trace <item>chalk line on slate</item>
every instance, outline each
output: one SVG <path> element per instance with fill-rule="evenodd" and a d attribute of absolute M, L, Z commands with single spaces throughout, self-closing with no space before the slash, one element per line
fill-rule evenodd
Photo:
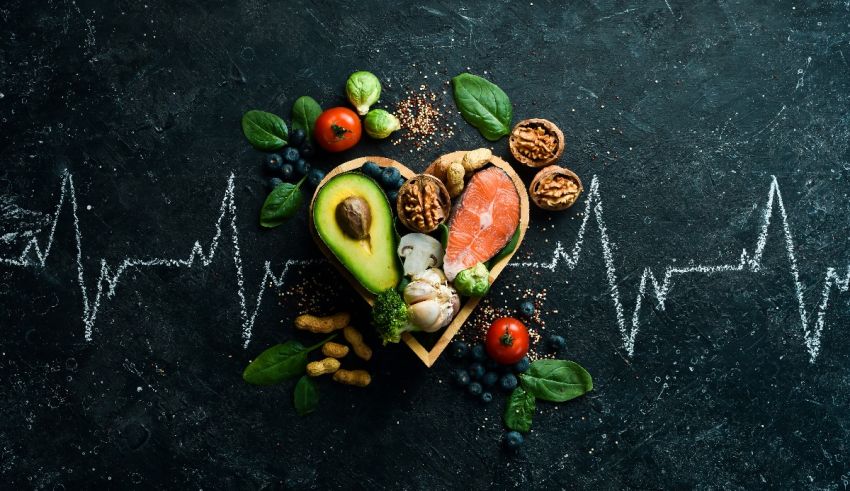
<path fill-rule="evenodd" d="M 775 207 L 779 210 L 792 282 L 794 286 L 803 337 L 811 362 L 816 361 L 832 289 L 847 292 L 850 287 L 850 264 L 843 278 L 833 266 L 826 269 L 824 285 L 814 325 L 805 305 L 804 292 L 787 215 L 776 177 L 772 176 L 767 202 L 764 209 L 761 228 L 753 256 L 744 249 L 736 263 L 682 267 L 667 266 L 661 283 L 649 267 L 643 270 L 629 329 L 620 295 L 612 246 L 605 223 L 598 176 L 594 176 L 586 199 L 584 215 L 575 243 L 568 254 L 560 241 L 556 245 L 549 263 L 533 262 L 509 263 L 513 266 L 537 268 L 555 271 L 561 261 L 571 270 L 578 265 L 589 219 L 593 214 L 597 225 L 608 284 L 624 349 L 630 357 L 634 353 L 635 339 L 639 331 L 640 312 L 648 285 L 651 281 L 658 308 L 664 311 L 674 276 L 689 274 L 712 275 L 727 272 L 759 272 L 764 250 L 769 237 L 769 227 Z M 247 347 L 251 339 L 253 326 L 266 289 L 270 286 L 282 287 L 291 268 L 320 263 L 321 259 L 287 260 L 279 274 L 275 274 L 270 261 L 264 262 L 264 271 L 253 308 L 249 313 L 246 297 L 241 252 L 239 245 L 233 173 L 228 179 L 214 233 L 206 253 L 200 241 L 195 241 L 187 259 L 150 258 L 126 258 L 113 268 L 102 258 L 93 302 L 89 297 L 82 261 L 82 235 L 78 220 L 76 194 L 72 175 L 66 171 L 63 175 L 58 201 L 45 248 L 41 247 L 36 237 L 31 237 L 18 258 L 0 258 L 0 264 L 21 267 L 44 267 L 52 249 L 57 225 L 67 200 L 70 206 L 75 235 L 77 278 L 81 290 L 86 341 L 91 341 L 93 330 L 105 291 L 107 299 L 113 297 L 122 276 L 128 269 L 153 267 L 191 268 L 198 259 L 202 266 L 209 266 L 215 258 L 223 233 L 225 220 L 228 216 L 242 326 L 243 347 Z"/>
<path fill-rule="evenodd" d="M 635 339 L 639 331 L 640 311 L 645 298 L 648 280 L 652 283 L 658 309 L 664 310 L 674 277 L 689 274 L 712 275 L 727 272 L 759 272 L 764 250 L 769 237 L 769 228 L 775 207 L 779 210 L 790 272 L 797 302 L 804 342 L 809 353 L 811 362 L 815 361 L 820 349 L 821 335 L 825 325 L 825 318 L 832 289 L 847 292 L 850 287 L 850 264 L 843 278 L 835 268 L 828 267 L 824 276 L 824 284 L 813 329 L 810 324 L 812 320 L 805 306 L 804 295 L 805 288 L 800 279 L 800 274 L 787 215 L 777 179 L 773 175 L 762 219 L 762 226 L 756 242 L 755 252 L 752 256 L 743 248 L 739 261 L 734 263 L 715 265 L 698 265 L 686 267 L 666 266 L 663 281 L 659 282 L 650 267 L 645 268 L 641 278 L 629 330 L 619 292 L 617 276 L 611 243 L 604 220 L 602 199 L 599 190 L 599 179 L 594 174 L 586 201 L 583 219 L 576 240 L 570 252 L 566 252 L 561 242 L 557 242 L 551 261 L 547 263 L 535 262 L 509 263 L 513 266 L 539 268 L 555 271 L 561 259 L 569 269 L 575 268 L 579 261 L 589 218 L 593 213 L 598 228 L 608 284 L 624 348 L 630 357 L 634 353 Z"/>

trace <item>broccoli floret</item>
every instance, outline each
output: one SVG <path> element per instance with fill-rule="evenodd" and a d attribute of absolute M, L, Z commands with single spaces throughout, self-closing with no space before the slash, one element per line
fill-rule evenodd
<path fill-rule="evenodd" d="M 388 342 L 397 343 L 400 341 L 402 333 L 411 330 L 415 330 L 414 326 L 408 322 L 409 317 L 408 308 L 404 300 L 398 292 L 394 289 L 389 289 L 377 295 L 372 310 L 372 322 L 385 346 Z"/>

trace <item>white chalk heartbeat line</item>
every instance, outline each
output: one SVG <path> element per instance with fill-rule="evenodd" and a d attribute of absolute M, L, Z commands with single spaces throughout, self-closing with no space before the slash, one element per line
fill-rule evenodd
<path fill-rule="evenodd" d="M 539 268 L 555 271 L 561 261 L 570 269 L 575 268 L 579 262 L 589 219 L 593 215 L 597 224 L 609 290 L 624 348 L 629 356 L 633 355 L 636 337 L 639 331 L 641 306 L 647 297 L 647 285 L 651 283 L 658 309 L 663 311 L 675 277 L 692 274 L 713 275 L 721 273 L 742 272 L 756 273 L 760 271 L 763 254 L 769 235 L 769 230 L 775 207 L 779 210 L 791 280 L 795 292 L 803 340 L 813 363 L 816 359 L 821 347 L 821 339 L 832 289 L 847 292 L 850 285 L 850 261 L 843 276 L 833 267 L 827 268 L 820 302 L 817 307 L 817 314 L 813 325 L 804 300 L 804 287 L 800 279 L 799 268 L 787 215 L 776 177 L 772 175 L 768 197 L 762 216 L 762 226 L 755 245 L 755 252 L 751 256 L 745 248 L 736 263 L 710 265 L 696 265 L 684 267 L 667 266 L 660 283 L 649 266 L 643 270 L 629 328 L 620 293 L 611 242 L 604 220 L 603 203 L 600 195 L 598 177 L 594 176 L 587 196 L 583 218 L 576 240 L 569 253 L 559 241 L 556 245 L 552 259 L 549 263 L 531 262 L 515 263 L 514 266 Z"/>
<path fill-rule="evenodd" d="M 511 263 L 511 266 L 539 268 L 554 271 L 562 261 L 571 270 L 578 265 L 588 223 L 592 214 L 597 225 L 609 289 L 624 349 L 630 357 L 634 353 L 635 339 L 639 331 L 641 305 L 647 296 L 647 285 L 651 282 L 659 310 L 663 310 L 675 276 L 698 273 L 709 275 L 727 272 L 756 272 L 760 270 L 774 208 L 779 208 L 792 282 L 795 290 L 803 338 L 812 362 L 817 358 L 832 289 L 847 292 L 850 285 L 850 264 L 843 279 L 835 268 L 829 267 L 825 274 L 823 291 L 813 326 L 805 304 L 802 284 L 787 215 L 776 178 L 772 177 L 768 198 L 763 214 L 762 225 L 752 257 L 744 248 L 738 261 L 731 264 L 667 267 L 661 283 L 649 267 L 643 270 L 629 329 L 620 295 L 611 241 L 605 224 L 598 177 L 593 175 L 583 217 L 575 243 L 569 254 L 559 241 L 549 263 L 533 262 Z M 233 173 L 229 177 L 212 237 L 206 251 L 199 241 L 195 241 L 187 257 L 183 259 L 161 259 L 125 258 L 116 266 L 110 266 L 103 258 L 92 301 L 89 295 L 82 258 L 82 236 L 78 219 L 76 194 L 72 174 L 64 172 L 59 196 L 46 244 L 43 248 L 35 237 L 31 237 L 18 258 L 0 258 L 0 264 L 19 267 L 45 267 L 53 246 L 56 229 L 67 200 L 70 207 L 75 235 L 77 278 L 81 292 L 86 341 L 92 341 L 93 330 L 103 299 L 113 297 L 125 271 L 153 267 L 190 268 L 198 263 L 205 267 L 212 263 L 219 248 L 225 228 L 229 229 L 236 278 L 244 347 L 250 343 L 253 327 L 266 290 L 271 286 L 282 287 L 291 269 L 322 262 L 314 259 L 286 260 L 279 275 L 273 272 L 271 262 L 266 260 L 252 310 L 248 306 L 238 232 Z"/>

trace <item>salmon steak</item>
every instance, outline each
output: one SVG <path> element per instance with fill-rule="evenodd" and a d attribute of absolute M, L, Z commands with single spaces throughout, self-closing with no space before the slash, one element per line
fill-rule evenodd
<path fill-rule="evenodd" d="M 462 271 L 472 267 L 479 262 L 484 263 L 497 254 L 510 240 L 520 223 L 520 198 L 512 179 L 500 168 L 494 166 L 483 169 L 474 174 L 453 210 L 448 225 L 449 231 L 443 266 L 446 277 L 450 282 Z"/>

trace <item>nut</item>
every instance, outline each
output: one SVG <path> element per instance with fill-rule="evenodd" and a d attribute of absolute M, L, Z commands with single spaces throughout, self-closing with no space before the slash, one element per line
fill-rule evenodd
<path fill-rule="evenodd" d="M 470 174 L 487 164 L 492 159 L 492 150 L 485 148 L 480 148 L 468 152 L 463 156 L 462 164 L 466 172 Z"/>
<path fill-rule="evenodd" d="M 453 163 L 448 168 L 446 175 L 446 186 L 451 198 L 454 198 L 458 196 L 462 193 L 464 186 L 464 177 L 466 173 L 464 166 L 460 163 Z"/>
<path fill-rule="evenodd" d="M 357 196 L 351 196 L 346 198 L 336 206 L 335 212 L 337 223 L 345 234 L 354 239 L 361 240 L 368 237 L 372 219 L 370 207 L 367 201 L 361 197 Z"/>
<path fill-rule="evenodd" d="M 563 153 L 565 144 L 563 132 L 553 123 L 545 119 L 528 119 L 519 122 L 513 129 L 509 141 L 509 148 L 515 159 L 526 166 L 535 167 L 543 167 L 551 164 L 558 160 Z"/>
<path fill-rule="evenodd" d="M 449 215 L 451 204 L 450 196 L 444 184 L 436 177 L 426 174 L 420 174 L 409 180 L 399 189 L 397 201 L 397 213 L 400 220 L 408 229 L 418 232 L 425 233 L 434 231 Z"/>
<path fill-rule="evenodd" d="M 529 187 L 529 193 L 533 202 L 542 209 L 555 211 L 567 209 L 574 204 L 583 190 L 581 181 L 575 173 L 568 169 L 553 165 L 541 169 L 533 179 Z"/>

